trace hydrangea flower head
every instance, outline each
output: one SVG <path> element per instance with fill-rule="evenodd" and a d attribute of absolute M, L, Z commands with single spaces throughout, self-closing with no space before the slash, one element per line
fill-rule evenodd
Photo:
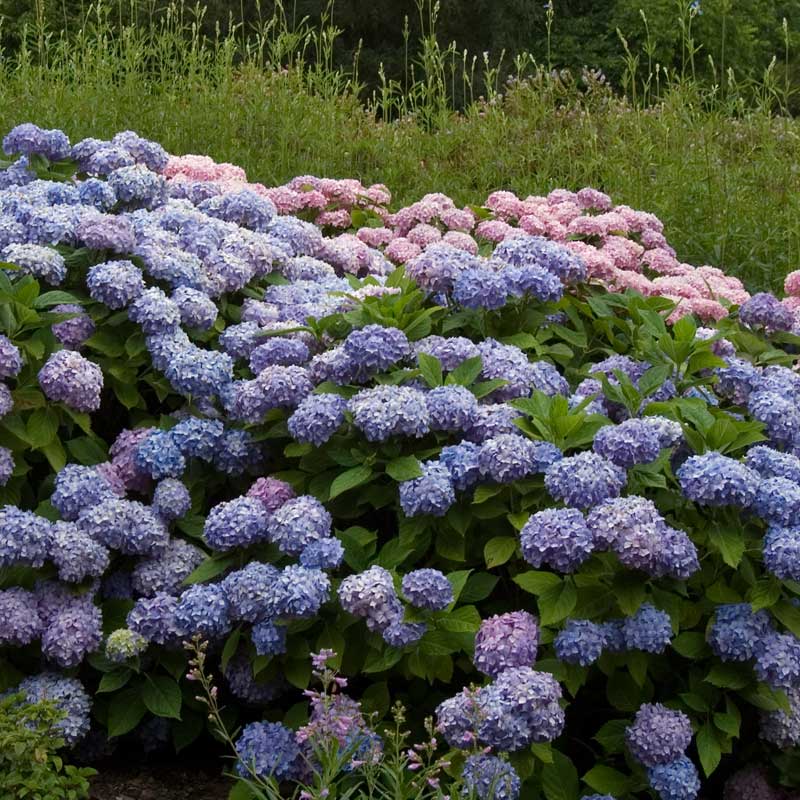
<path fill-rule="evenodd" d="M 746 508 L 753 504 L 759 484 L 758 474 L 740 462 L 714 451 L 690 457 L 676 472 L 682 491 L 687 498 L 701 505 L 710 506 L 722 506 L 729 505 L 741 508 Z"/>
<path fill-rule="evenodd" d="M 603 628 L 599 625 L 589 620 L 581 620 L 571 619 L 555 638 L 554 647 L 557 658 L 567 663 L 588 666 L 594 663 L 601 655 L 605 645 L 605 636 Z"/>
<path fill-rule="evenodd" d="M 647 772 L 648 780 L 651 786 L 658 794 L 661 800 L 695 800 L 701 787 L 696 768 L 691 760 L 682 754 L 672 762 L 651 767 Z"/>
<path fill-rule="evenodd" d="M 589 557 L 594 548 L 594 536 L 580 510 L 569 508 L 560 509 L 546 509 L 532 515 L 526 523 L 520 534 L 523 557 L 533 566 L 539 567 L 544 564 L 563 572 L 572 572 Z"/>
<path fill-rule="evenodd" d="M 404 575 L 401 586 L 403 595 L 414 607 L 436 611 L 443 611 L 453 600 L 453 587 L 443 573 L 435 569 L 426 568 L 413 571 Z"/>
<path fill-rule="evenodd" d="M 464 764 L 462 775 L 466 792 L 473 792 L 475 797 L 479 800 L 517 800 L 520 794 L 521 782 L 519 777 L 513 767 L 507 762 L 496 756 L 482 754 L 469 756 Z"/>
<path fill-rule="evenodd" d="M 401 482 L 399 486 L 399 500 L 404 513 L 408 518 L 424 514 L 429 514 L 433 516 L 443 516 L 455 502 L 455 494 L 449 471 L 445 465 L 435 462 L 429 462 L 422 465 L 422 473 L 420 477 Z"/>
<path fill-rule="evenodd" d="M 662 653 L 672 640 L 672 629 L 669 615 L 657 609 L 652 604 L 644 603 L 634 615 L 626 619 L 623 626 L 623 633 L 627 648 L 636 649 L 651 653 Z"/>
<path fill-rule="evenodd" d="M 537 621 L 532 615 L 524 611 L 517 611 L 493 616 L 483 621 L 475 639 L 474 664 L 482 672 L 494 678 L 507 669 L 518 667 L 530 667 L 535 662 L 538 648 L 539 632 Z"/>
<path fill-rule="evenodd" d="M 586 451 L 558 461 L 548 468 L 545 477 L 545 486 L 553 498 L 564 501 L 567 505 L 585 509 L 612 498 L 618 497 L 628 481 L 624 470 L 596 453 Z"/>
<path fill-rule="evenodd" d="M 99 366 L 88 360 L 75 351 L 61 350 L 53 353 L 38 373 L 39 384 L 47 398 L 52 401 L 61 402 L 77 411 L 88 412 L 95 411 L 99 408 L 103 383 L 103 374 Z"/>
<path fill-rule="evenodd" d="M 681 712 L 669 709 L 660 704 L 643 704 L 637 713 L 632 725 L 626 728 L 625 737 L 628 750 L 635 759 L 647 767 L 670 763 L 680 757 L 690 745 L 692 738 L 692 728 L 689 718 Z"/>

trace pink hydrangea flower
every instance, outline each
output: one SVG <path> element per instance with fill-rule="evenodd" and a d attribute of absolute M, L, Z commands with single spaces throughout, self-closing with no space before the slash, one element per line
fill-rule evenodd
<path fill-rule="evenodd" d="M 397 237 L 385 248 L 385 256 L 396 263 L 403 264 L 407 262 L 418 255 L 422 252 L 422 248 L 407 239 L 403 237 Z"/>
<path fill-rule="evenodd" d="M 606 241 L 602 248 L 602 250 L 614 263 L 617 268 L 627 270 L 636 270 L 640 269 L 641 259 L 644 249 L 634 241 L 620 236 L 611 236 Z"/>
<path fill-rule="evenodd" d="M 798 297 L 800 297 L 800 270 L 795 270 L 787 275 L 784 282 L 784 289 L 787 295 Z"/>
<path fill-rule="evenodd" d="M 612 205 L 612 200 L 608 195 L 589 186 L 578 191 L 576 197 L 579 204 L 585 209 L 593 209 L 603 211 L 607 211 L 611 209 Z"/>
<path fill-rule="evenodd" d="M 467 233 L 450 230 L 443 237 L 443 241 L 453 247 L 470 253 L 477 256 L 479 248 L 477 243 L 474 238 Z"/>
<path fill-rule="evenodd" d="M 425 223 L 419 223 L 410 230 L 405 238 L 423 248 L 442 239 L 441 233 L 435 226 Z"/>
<path fill-rule="evenodd" d="M 375 228 L 365 227 L 358 230 L 356 234 L 359 239 L 369 246 L 374 247 L 384 246 L 390 243 L 393 239 L 395 235 L 392 230 L 386 227 L 381 227 Z"/>

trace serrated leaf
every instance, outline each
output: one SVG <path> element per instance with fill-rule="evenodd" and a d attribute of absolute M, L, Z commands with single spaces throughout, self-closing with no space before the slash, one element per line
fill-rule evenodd
<path fill-rule="evenodd" d="M 341 494 L 365 483 L 372 477 L 373 472 L 372 467 L 365 465 L 359 465 L 343 472 L 332 481 L 330 488 L 329 499 L 333 499 Z"/>
<path fill-rule="evenodd" d="M 395 481 L 402 482 L 418 478 L 423 474 L 420 462 L 415 456 L 410 455 L 394 459 L 386 464 L 385 472 Z"/>
<path fill-rule="evenodd" d="M 33 447 L 39 449 L 45 447 L 55 439 L 59 425 L 59 415 L 54 409 L 45 407 L 35 409 L 28 418 L 26 425 L 27 439 Z"/>
<path fill-rule="evenodd" d="M 483 503 L 499 494 L 504 488 L 500 486 L 494 486 L 485 484 L 477 487 L 474 493 L 472 504 L 474 505 L 478 505 Z"/>
<path fill-rule="evenodd" d="M 511 558 L 515 551 L 517 546 L 517 539 L 514 537 L 494 537 L 486 543 L 484 550 L 484 556 L 487 568 L 492 568 L 504 564 Z"/>
<path fill-rule="evenodd" d="M 721 749 L 719 743 L 711 725 L 707 723 L 700 730 L 696 736 L 696 744 L 700 761 L 706 776 L 710 776 L 715 770 L 719 764 L 721 759 Z"/>
<path fill-rule="evenodd" d="M 161 675 L 147 676 L 142 689 L 142 700 L 149 711 L 157 716 L 167 718 L 180 719 L 182 696 L 178 683 L 172 678 Z"/>
<path fill-rule="evenodd" d="M 480 356 L 475 356 L 464 361 L 454 370 L 448 374 L 446 383 L 451 384 L 456 383 L 464 386 L 468 386 L 474 382 L 480 374 L 482 369 L 482 360 Z"/>
<path fill-rule="evenodd" d="M 745 543 L 742 529 L 729 527 L 724 529 L 713 527 L 709 533 L 709 538 L 712 545 L 722 556 L 725 563 L 731 568 L 736 569 L 740 562 L 745 550 Z"/>
<path fill-rule="evenodd" d="M 210 557 L 203 561 L 183 582 L 184 586 L 196 583 L 203 583 L 219 575 L 229 567 L 236 563 L 236 556 L 226 556 L 224 557 Z"/>
<path fill-rule="evenodd" d="M 97 693 L 105 693 L 114 692 L 127 684 L 133 674 L 131 669 L 126 668 L 121 669 L 116 669 L 106 673 L 102 676 L 97 689 Z"/>
<path fill-rule="evenodd" d="M 562 580 L 559 576 L 552 573 L 540 571 L 528 571 L 517 575 L 512 579 L 525 591 L 535 595 L 540 595 L 561 585 Z"/>
<path fill-rule="evenodd" d="M 430 388 L 434 388 L 442 385 L 443 381 L 443 377 L 442 366 L 440 360 L 434 356 L 423 352 L 419 352 L 417 358 L 421 375 Z"/>
<path fill-rule="evenodd" d="M 577 601 L 577 591 L 572 581 L 566 580 L 560 585 L 554 586 L 538 596 L 537 601 L 539 609 L 541 624 L 546 626 L 555 624 L 566 618 L 575 608 Z"/>

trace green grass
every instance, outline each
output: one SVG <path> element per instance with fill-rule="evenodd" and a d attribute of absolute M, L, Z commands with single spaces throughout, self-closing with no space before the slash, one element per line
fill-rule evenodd
<path fill-rule="evenodd" d="M 201 40 L 181 21 L 112 30 L 101 15 L 70 43 L 34 30 L 30 47 L 4 57 L 0 69 L 0 130 L 26 120 L 63 129 L 75 140 L 84 136 L 105 137 L 128 127 L 158 140 L 173 153 L 202 153 L 243 166 L 251 179 L 277 185 L 300 173 L 385 182 L 393 191 L 396 205 L 413 201 L 427 192 L 446 192 L 461 204 L 480 204 L 494 189 L 510 189 L 521 195 L 591 185 L 609 192 L 615 201 L 654 212 L 665 222 L 667 235 L 681 258 L 693 264 L 711 263 L 740 276 L 751 289 L 779 287 L 785 274 L 800 265 L 800 124 L 774 112 L 781 107 L 781 92 L 766 75 L 762 85 L 736 88 L 729 82 L 726 96 L 674 77 L 664 77 L 658 90 L 649 80 L 649 103 L 630 103 L 600 85 L 589 91 L 569 80 L 552 80 L 541 72 L 458 114 L 448 107 L 448 81 L 469 79 L 461 63 L 449 62 L 431 39 L 423 43 L 416 81 L 404 91 L 387 86 L 384 95 L 365 99 L 348 77 L 327 67 L 332 35 L 302 29 L 295 35 L 277 19 L 245 41 L 239 34 L 214 42 Z"/>

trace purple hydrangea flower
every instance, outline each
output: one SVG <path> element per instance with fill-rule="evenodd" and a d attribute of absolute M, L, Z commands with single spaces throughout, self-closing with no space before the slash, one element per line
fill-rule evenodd
<path fill-rule="evenodd" d="M 462 776 L 466 792 L 472 792 L 478 800 L 516 800 L 520 796 L 521 780 L 511 764 L 496 756 L 480 754 L 468 757 L 463 767 Z"/>
<path fill-rule="evenodd" d="M 312 542 L 330 536 L 332 525 L 331 515 L 319 501 L 307 494 L 287 501 L 267 519 L 267 538 L 283 552 L 297 557 L 307 545 Z"/>
<path fill-rule="evenodd" d="M 404 575 L 401 586 L 403 595 L 414 607 L 436 611 L 443 611 L 454 599 L 452 586 L 444 574 L 438 570 L 426 568 L 413 571 Z"/>
<path fill-rule="evenodd" d="M 704 454 L 690 457 L 676 472 L 682 491 L 687 498 L 701 505 L 712 506 L 730 505 L 741 508 L 747 508 L 752 504 L 755 498 L 759 482 L 759 475 L 740 462 L 712 451 Z"/>
<path fill-rule="evenodd" d="M 745 460 L 745 464 L 764 478 L 770 478 L 779 477 L 788 479 L 796 483 L 800 483 L 800 458 L 794 455 L 778 451 L 764 445 L 757 445 L 748 450 Z"/>
<path fill-rule="evenodd" d="M 633 724 L 625 729 L 625 740 L 629 751 L 634 758 L 646 767 L 667 764 L 680 757 L 690 745 L 692 738 L 692 729 L 690 720 L 684 713 L 669 709 L 659 703 L 642 705 L 636 714 Z"/>
<path fill-rule="evenodd" d="M 125 254 L 133 252 L 136 246 L 136 240 L 133 227 L 128 219 L 119 215 L 96 213 L 89 213 L 83 215 L 76 229 L 76 238 L 90 249 L 99 251 L 108 250 L 118 254 Z M 109 184 L 100 184 L 111 190 L 111 196 L 116 202 L 116 196 Z M 131 262 L 120 262 L 127 264 Z"/>
<path fill-rule="evenodd" d="M 644 603 L 634 615 L 626 619 L 623 626 L 623 634 L 628 648 L 656 654 L 661 653 L 670 644 L 672 637 L 672 630 L 670 618 L 667 613 L 657 609 L 649 603 Z"/>
<path fill-rule="evenodd" d="M 455 281 L 464 270 L 477 267 L 481 264 L 479 259 L 468 253 L 445 244 L 437 242 L 429 246 L 419 255 L 409 261 L 405 266 L 407 276 L 415 281 L 422 288 L 434 294 L 451 292 Z"/>
<path fill-rule="evenodd" d="M 769 334 L 779 331 L 790 331 L 794 323 L 794 318 L 789 308 L 784 305 L 771 293 L 761 292 L 752 296 L 742 304 L 739 310 L 739 321 L 743 326 L 753 329 L 762 329 Z"/>
<path fill-rule="evenodd" d="M 545 564 L 562 572 L 572 572 L 589 557 L 594 548 L 594 537 L 582 513 L 575 509 L 566 508 L 562 509 L 546 509 L 531 516 L 521 531 L 520 536 L 523 556 L 532 566 L 539 567 Z"/>
<path fill-rule="evenodd" d="M 434 388 L 424 396 L 430 419 L 430 429 L 439 431 L 454 432 L 466 430 L 471 427 L 478 409 L 477 399 L 467 388 L 457 385 L 448 385 Z"/>
<path fill-rule="evenodd" d="M 273 590 L 274 585 L 278 578 L 280 571 L 272 565 L 259 562 L 251 562 L 242 568 L 227 575 L 221 584 L 229 604 L 229 612 L 233 620 L 244 620 L 250 622 L 256 622 L 266 617 L 268 612 L 267 597 Z"/>
<path fill-rule="evenodd" d="M 388 627 L 381 631 L 384 641 L 391 647 L 401 649 L 416 643 L 423 637 L 427 630 L 427 625 L 424 623 L 408 623 L 396 618 Z"/>
<path fill-rule="evenodd" d="M 453 299 L 460 305 L 466 308 L 475 310 L 482 309 L 493 310 L 501 308 L 507 303 L 507 285 L 502 273 L 483 267 L 478 267 L 462 271 L 453 283 Z"/>
<path fill-rule="evenodd" d="M 605 636 L 602 626 L 588 620 L 572 620 L 567 621 L 565 626 L 554 639 L 554 649 L 557 658 L 567 663 L 588 666 L 594 663 L 601 656 L 605 642 Z"/>
<path fill-rule="evenodd" d="M 54 728 L 67 746 L 74 746 L 89 732 L 90 723 L 91 700 L 78 679 L 62 676 L 55 673 L 42 673 L 24 679 L 15 690 L 25 694 L 27 702 L 32 704 L 46 700 L 51 701 L 65 714 L 64 718 L 54 724 Z"/>
<path fill-rule="evenodd" d="M 514 420 L 524 417 L 522 412 L 504 403 L 498 403 L 490 405 L 480 406 L 467 433 L 467 437 L 470 441 L 480 443 L 502 434 L 515 434 L 519 435 L 520 429 L 514 424 Z"/>
<path fill-rule="evenodd" d="M 172 293 L 172 301 L 178 307 L 182 323 L 188 327 L 203 330 L 207 330 L 213 327 L 218 315 L 218 310 L 213 300 L 197 289 L 186 286 L 178 286 Z"/>
<path fill-rule="evenodd" d="M 354 616 L 365 618 L 370 629 L 381 631 L 402 617 L 404 611 L 395 591 L 391 574 L 382 567 L 374 565 L 366 571 L 346 577 L 339 586 L 338 597 L 343 609 Z"/>
<path fill-rule="evenodd" d="M 221 439 L 219 448 L 214 452 L 214 467 L 219 470 L 231 475 L 238 475 L 251 468 L 257 467 L 261 461 L 261 452 L 257 444 L 248 431 L 232 429 L 234 430 L 226 430 Z"/>
<path fill-rule="evenodd" d="M 83 510 L 78 519 L 78 525 L 82 530 L 107 547 L 126 554 L 143 555 L 156 555 L 163 552 L 169 540 L 167 528 L 151 508 L 137 501 L 115 498 L 105 499 L 94 505 Z"/>
<path fill-rule="evenodd" d="M 12 475 L 15 465 L 13 454 L 11 450 L 4 447 L 0 447 L 0 486 L 5 486 Z"/>
<path fill-rule="evenodd" d="M 464 441 L 457 445 L 443 447 L 438 461 L 446 467 L 450 475 L 451 482 L 456 490 L 463 491 L 470 489 L 480 481 L 480 447 L 473 443 Z"/>
<path fill-rule="evenodd" d="M 31 512 L 21 510 L 15 506 L 0 506 L 0 567 L 19 565 L 26 565 L 36 568 L 41 567 L 50 553 L 52 532 L 52 525 L 48 520 Z"/>
<path fill-rule="evenodd" d="M 99 609 L 85 596 L 74 600 L 60 609 L 46 625 L 41 637 L 42 654 L 49 660 L 64 668 L 70 668 L 79 665 L 87 654 L 94 652 L 99 648 L 102 640 L 102 617 Z"/>
<path fill-rule="evenodd" d="M 348 401 L 348 408 L 353 416 L 355 426 L 364 433 L 365 438 L 371 442 L 384 441 L 394 435 L 413 436 L 419 438 L 429 431 L 429 418 L 424 393 L 409 387 L 387 385 L 361 390 Z"/>
<path fill-rule="evenodd" d="M 191 509 L 191 499 L 188 488 L 180 481 L 174 478 L 165 478 L 157 484 L 153 497 L 153 507 L 163 519 L 169 521 L 181 518 Z"/>
<path fill-rule="evenodd" d="M 759 680 L 776 689 L 788 689 L 800 685 L 800 640 L 792 634 L 784 634 L 770 633 L 761 640 L 755 652 L 755 672 Z"/>
<path fill-rule="evenodd" d="M 265 620 L 253 625 L 251 632 L 251 638 L 257 654 L 261 656 L 272 656 L 282 654 L 286 652 L 286 627 L 277 625 L 270 620 Z"/>
<path fill-rule="evenodd" d="M 761 381 L 761 369 L 746 361 L 736 358 L 729 358 L 727 367 L 716 369 L 717 382 L 714 388 L 717 394 L 731 400 L 737 405 L 745 405 L 749 396 L 759 385 Z"/>
<path fill-rule="evenodd" d="M 399 499 L 404 514 L 409 517 L 425 514 L 442 517 L 455 502 L 455 494 L 449 471 L 447 467 L 437 462 L 429 462 L 422 465 L 422 476 L 399 483 Z"/>
<path fill-rule="evenodd" d="M 299 777 L 303 763 L 300 749 L 296 742 L 292 731 L 280 723 L 253 722 L 245 726 L 235 743 L 236 751 L 239 757 L 236 767 L 236 773 L 243 777 L 254 775 L 260 778 L 271 778 L 281 781 Z"/>
<path fill-rule="evenodd" d="M 43 129 L 32 123 L 25 122 L 16 126 L 3 138 L 3 150 L 8 155 L 40 155 L 51 161 L 59 161 L 65 159 L 70 155 L 71 149 L 69 139 L 63 131 L 56 129 Z"/>
<path fill-rule="evenodd" d="M 373 325 L 368 325 L 361 329 L 355 330 L 348 335 L 343 344 L 343 352 L 354 366 L 357 375 L 369 375 L 386 370 L 409 355 L 410 351 L 410 345 L 404 332 L 396 328 Z"/>
<path fill-rule="evenodd" d="M 562 453 L 556 446 L 548 442 L 530 440 L 520 435 L 512 434 L 501 434 L 485 441 L 480 449 L 479 461 L 481 475 L 499 483 L 510 483 L 547 470 L 562 458 Z"/>
<path fill-rule="evenodd" d="M 782 750 L 789 750 L 796 747 L 800 742 L 800 688 L 792 687 L 785 689 L 790 708 L 788 711 L 782 708 L 762 713 L 760 721 L 760 737 L 766 741 Z M 742 795 L 741 800 L 759 800 L 755 795 Z M 777 800 L 777 795 L 771 792 L 768 800 Z"/>
<path fill-rule="evenodd" d="M 299 558 L 300 564 L 307 568 L 324 570 L 338 568 L 344 559 L 345 551 L 341 542 L 332 536 L 311 542 L 303 550 Z"/>
<path fill-rule="evenodd" d="M 131 575 L 132 586 L 139 594 L 148 597 L 161 593 L 176 595 L 180 593 L 184 580 L 205 560 L 205 553 L 194 545 L 180 539 L 171 539 L 163 553 L 138 561 Z"/>
<path fill-rule="evenodd" d="M 212 460 L 222 438 L 224 431 L 223 423 L 218 420 L 198 418 L 193 416 L 182 419 L 175 427 L 170 430 L 170 435 L 174 443 L 185 457 L 193 457 L 208 461 Z"/>
<path fill-rule="evenodd" d="M 438 359 L 444 371 L 452 371 L 467 359 L 480 356 L 480 352 L 477 346 L 471 341 L 463 337 L 428 336 L 418 341 L 413 344 L 414 355 L 418 358 L 420 353 L 424 353 Z"/>
<path fill-rule="evenodd" d="M 301 366 L 307 363 L 310 358 L 309 347 L 301 340 L 284 337 L 271 337 L 251 351 L 249 362 L 251 371 L 257 374 L 267 367 L 272 366 Z"/>
<path fill-rule="evenodd" d="M 749 396 L 747 404 L 748 410 L 754 419 L 763 423 L 770 438 L 775 442 L 782 445 L 790 444 L 795 438 L 800 427 L 800 414 L 796 400 L 773 391 L 763 391 L 759 390 L 752 392 Z"/>
<path fill-rule="evenodd" d="M 134 459 L 135 466 L 142 472 L 157 480 L 168 477 L 180 477 L 186 469 L 186 461 L 171 431 L 154 430 L 138 444 Z"/>
<path fill-rule="evenodd" d="M 570 284 L 584 281 L 587 276 L 587 268 L 583 261 L 574 253 L 565 247 L 543 237 L 526 235 L 508 238 L 498 244 L 492 255 L 492 260 L 504 262 L 512 266 L 521 267 L 537 266 L 546 270 L 560 279 L 563 283 Z"/>
<path fill-rule="evenodd" d="M 57 568 L 59 577 L 62 581 L 79 583 L 90 577 L 99 578 L 104 574 L 110 563 L 108 549 L 72 522 L 56 522 L 52 528 L 51 559 Z"/>
<path fill-rule="evenodd" d="M 442 734 L 446 742 L 453 748 L 464 749 L 468 748 L 475 740 L 478 721 L 478 701 L 476 693 L 464 688 L 461 693 L 442 702 L 436 709 L 436 730 Z"/>
<path fill-rule="evenodd" d="M 146 335 L 157 335 L 168 334 L 176 330 L 181 322 L 180 309 L 162 290 L 156 287 L 143 290 L 130 306 L 128 313 L 130 320 L 138 324 Z"/>
<path fill-rule="evenodd" d="M 328 441 L 344 422 L 347 401 L 344 397 L 334 394 L 323 393 L 309 395 L 300 403 L 287 422 L 289 432 L 296 441 L 303 443 L 310 443 L 318 447 Z"/>
<path fill-rule="evenodd" d="M 20 372 L 22 365 L 21 355 L 19 349 L 5 336 L 0 333 L 0 378 L 4 378 L 14 377 Z"/>
<path fill-rule="evenodd" d="M 289 500 L 295 497 L 295 492 L 291 485 L 278 479 L 270 477 L 257 479 L 247 492 L 247 496 L 259 500 L 268 512 L 274 512 Z"/>
<path fill-rule="evenodd" d="M 38 601 L 35 594 L 20 587 L 12 587 L 0 591 L 0 645 L 5 646 L 21 647 L 29 644 L 41 636 L 44 626 L 38 610 Z"/>
<path fill-rule="evenodd" d="M 269 517 L 262 503 L 252 497 L 240 497 L 230 501 L 221 503 L 211 508 L 204 526 L 204 540 L 214 550 L 224 551 L 237 547 L 244 547 L 267 539 Z"/>
<path fill-rule="evenodd" d="M 52 309 L 53 313 L 73 315 L 61 322 L 53 323 L 51 327 L 53 334 L 59 343 L 67 349 L 79 349 L 85 340 L 92 336 L 95 331 L 95 324 L 90 316 L 82 312 L 81 306 L 74 304 L 59 304 Z"/>
<path fill-rule="evenodd" d="M 582 452 L 577 455 L 562 459 L 548 468 L 545 477 L 545 486 L 553 498 L 562 500 L 568 505 L 585 509 L 620 495 L 627 482 L 627 477 L 624 470 L 611 462 L 593 452 Z"/>
<path fill-rule="evenodd" d="M 538 647 L 539 632 L 536 619 L 526 611 L 516 611 L 490 617 L 482 622 L 475 639 L 474 664 L 483 673 L 495 678 L 505 670 L 517 667 L 531 667 L 535 661 Z"/>
<path fill-rule="evenodd" d="M 61 350 L 52 354 L 38 373 L 39 384 L 47 398 L 56 402 L 61 402 L 78 411 L 86 412 L 95 411 L 99 408 L 103 383 L 103 375 L 99 366 L 88 360 L 75 351 Z"/>

